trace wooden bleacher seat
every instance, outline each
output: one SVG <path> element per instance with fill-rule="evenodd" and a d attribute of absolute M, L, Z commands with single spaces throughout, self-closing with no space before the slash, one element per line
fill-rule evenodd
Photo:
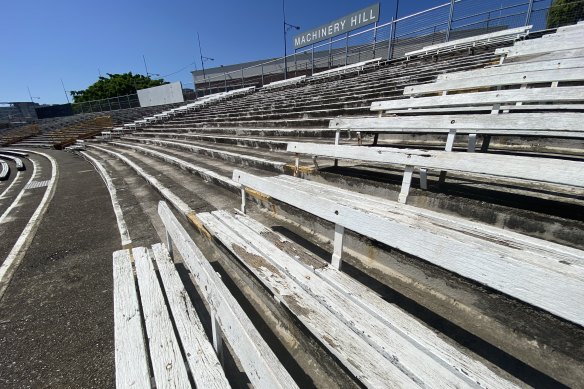
<path fill-rule="evenodd" d="M 525 64 L 519 63 L 443 75 L 434 82 L 405 87 L 403 94 L 411 99 L 373 102 L 370 110 L 380 113 L 378 118 L 337 118 L 331 121 L 329 127 L 337 130 L 336 143 L 340 140 L 340 130 L 362 131 L 375 133 L 440 133 L 448 134 L 445 150 L 451 151 L 456 134 L 469 134 L 469 151 L 474 151 L 477 133 L 484 136 L 483 151 L 488 150 L 490 135 L 580 138 L 584 137 L 581 125 L 582 115 L 582 87 L 562 86 L 568 83 L 584 81 L 584 57 L 580 59 L 538 62 Z M 383 117 L 383 113 L 388 113 L 394 116 Z M 534 113 L 525 113 L 516 111 L 528 111 Z"/>
<path fill-rule="evenodd" d="M 8 178 L 10 171 L 9 166 L 6 162 L 2 161 L 0 161 L 0 180 L 5 180 Z"/>
<path fill-rule="evenodd" d="M 405 203 L 409 192 L 414 169 L 421 171 L 420 185 L 423 189 L 427 189 L 426 174 L 426 169 L 445 171 L 452 171 L 521 180 L 523 184 L 542 183 L 571 187 L 584 188 L 584 162 L 558 159 L 521 156 L 474 153 L 451 153 L 444 151 L 437 151 L 380 147 L 366 147 L 335 145 L 299 142 L 288 142 L 287 151 L 302 154 L 377 163 L 400 165 L 405 167 L 401 191 L 399 197 L 399 202 Z"/>
<path fill-rule="evenodd" d="M 0 154 L 0 158 L 2 159 L 6 159 L 10 160 L 14 162 L 16 166 L 19 171 L 25 170 L 25 166 L 20 157 L 13 156 L 11 155 L 7 155 L 3 153 L 4 154 Z M 1 150 L 2 152 L 4 151 L 2 150 Z"/>
<path fill-rule="evenodd" d="M 135 248 L 131 250 L 122 250 L 114 253 L 114 295 L 116 382 L 117 388 L 138 387 L 150 388 L 151 375 L 148 366 L 150 360 L 153 371 L 154 381 L 157 387 L 165 387 L 165 383 L 172 382 L 175 387 L 190 387 L 187 369 L 187 364 L 198 387 L 226 388 L 230 387 L 211 344 L 207 338 L 201 323 L 165 247 L 160 244 L 152 246 L 152 252 L 145 248 Z M 140 292 L 140 305 L 137 298 L 131 258 L 135 262 L 137 280 Z M 153 263 L 154 258 L 162 281 L 162 286 L 158 282 Z M 179 338 L 185 353 L 186 366 L 180 349 Z M 179 339 L 175 336 L 171 315 L 176 326 Z M 146 332 L 149 355 L 147 355 L 144 334 Z M 144 326 L 141 321 L 140 306 L 145 321 Z M 165 303 L 165 295 L 168 300 L 169 306 Z"/>
<path fill-rule="evenodd" d="M 363 71 L 366 67 L 371 66 L 378 65 L 382 61 L 381 57 L 368 60 L 335 68 L 313 74 L 308 80 L 313 80 L 328 77 L 335 75 L 342 74 L 349 72 L 359 72 Z"/>
<path fill-rule="evenodd" d="M 272 82 L 263 86 L 262 89 L 267 89 L 278 88 L 280 87 L 294 85 L 299 83 L 306 79 L 306 75 L 290 78 L 283 80 Z"/>
<path fill-rule="evenodd" d="M 579 303 L 584 297 L 584 252 L 579 250 L 457 217 L 414 207 L 313 182 L 288 176 L 260 177 L 236 170 L 233 174 L 233 180 L 254 191 L 292 206 L 335 224 L 334 252 L 332 258 L 333 267 L 340 268 L 342 262 L 343 238 L 345 228 L 474 281 L 579 325 L 584 325 L 584 312 L 579 307 Z"/>
<path fill-rule="evenodd" d="M 366 387 L 460 386 L 510 387 L 514 384 L 498 376 L 486 366 L 442 340 L 434 332 L 400 309 L 388 303 L 366 287 L 345 274 L 335 269 L 249 217 L 230 211 L 215 211 L 197 215 L 207 231 L 232 253 L 246 268 L 266 286 L 278 301 L 289 309 L 308 330 Z"/>
<path fill-rule="evenodd" d="M 165 227 L 171 255 L 175 247 L 182 258 L 201 294 L 209 307 L 212 320 L 213 345 L 218 354 L 222 355 L 223 341 L 227 341 L 238 358 L 252 385 L 258 388 L 297 388 L 296 384 L 266 343 L 243 310 L 224 284 L 220 277 L 195 244 L 165 202 L 160 202 L 158 212 Z M 173 266 L 169 257 L 165 259 L 169 269 Z M 184 294 L 180 300 L 186 300 Z"/>
<path fill-rule="evenodd" d="M 436 55 L 444 53 L 449 53 L 455 51 L 465 50 L 471 48 L 484 46 L 517 40 L 527 36 L 532 27 L 531 25 L 527 26 L 510 29 L 459 39 L 424 47 L 421 49 L 405 53 L 405 57 L 409 59 L 413 57 L 422 57 L 430 55 Z"/>

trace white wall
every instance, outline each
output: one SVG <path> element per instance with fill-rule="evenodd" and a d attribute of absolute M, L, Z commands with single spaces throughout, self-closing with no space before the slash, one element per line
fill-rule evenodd
<path fill-rule="evenodd" d="M 150 88 L 139 90 L 137 92 L 141 108 L 142 107 L 152 106 L 182 102 L 184 101 L 181 81 Z"/>

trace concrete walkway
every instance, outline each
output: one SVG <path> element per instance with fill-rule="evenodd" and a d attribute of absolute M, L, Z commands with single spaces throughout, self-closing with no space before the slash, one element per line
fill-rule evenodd
<path fill-rule="evenodd" d="M 80 157 L 65 152 L 41 150 L 57 159 L 59 175 L 55 194 L 26 254 L 0 302 L 0 388 L 25 387 L 114 387 L 114 374 L 113 304 L 111 256 L 113 251 L 121 248 L 120 237 L 108 192 L 101 178 L 89 163 Z"/>

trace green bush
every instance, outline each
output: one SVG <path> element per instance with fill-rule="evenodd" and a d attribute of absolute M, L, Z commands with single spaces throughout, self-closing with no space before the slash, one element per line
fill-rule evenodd
<path fill-rule="evenodd" d="M 566 25 L 574 24 L 584 18 L 584 0 L 554 0 L 549 11 L 546 24 L 548 28 L 555 28 Z"/>
<path fill-rule="evenodd" d="M 85 90 L 70 92 L 73 98 L 75 103 L 106 99 L 113 97 L 135 94 L 137 90 L 152 87 L 158 86 L 168 83 L 161 79 L 154 80 L 149 77 L 138 74 L 135 75 L 130 72 L 122 74 L 107 74 L 107 77 L 99 77 L 98 81 L 91 85 Z"/>

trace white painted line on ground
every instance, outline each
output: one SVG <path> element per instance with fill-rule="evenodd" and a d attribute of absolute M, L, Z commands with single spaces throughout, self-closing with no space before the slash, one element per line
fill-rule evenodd
<path fill-rule="evenodd" d="M 5 211 L 0 217 L 0 224 L 2 224 L 10 212 L 17 206 L 27 189 L 27 186 L 31 184 L 35 179 L 38 174 L 41 172 L 37 170 L 36 164 L 33 159 L 30 159 L 31 162 L 33 166 L 33 170 L 31 178 L 29 180 L 25 186 L 19 193 L 12 203 Z"/>
<path fill-rule="evenodd" d="M 24 229 L 16 243 L 0 267 L 0 301 L 4 294 L 15 271 L 18 267 L 35 235 L 41 220 L 48 207 L 50 202 L 54 196 L 58 174 L 58 167 L 56 161 L 52 156 L 42 153 L 34 151 L 23 150 L 23 151 L 40 155 L 50 160 L 52 168 L 52 172 L 50 182 L 40 203 Z"/>
<path fill-rule="evenodd" d="M 14 180 L 11 183 L 0 195 L 0 200 L 4 197 L 15 184 L 19 179 L 20 175 L 20 171 L 17 170 L 16 176 Z"/>
<path fill-rule="evenodd" d="M 100 162 L 82 150 L 81 154 L 85 158 L 89 160 L 93 165 L 104 181 L 109 192 L 116 218 L 121 239 L 122 246 L 126 246 L 132 243 L 132 241 L 126 224 L 124 219 L 123 212 L 117 198 L 117 192 L 112 180 L 107 171 Z"/>

